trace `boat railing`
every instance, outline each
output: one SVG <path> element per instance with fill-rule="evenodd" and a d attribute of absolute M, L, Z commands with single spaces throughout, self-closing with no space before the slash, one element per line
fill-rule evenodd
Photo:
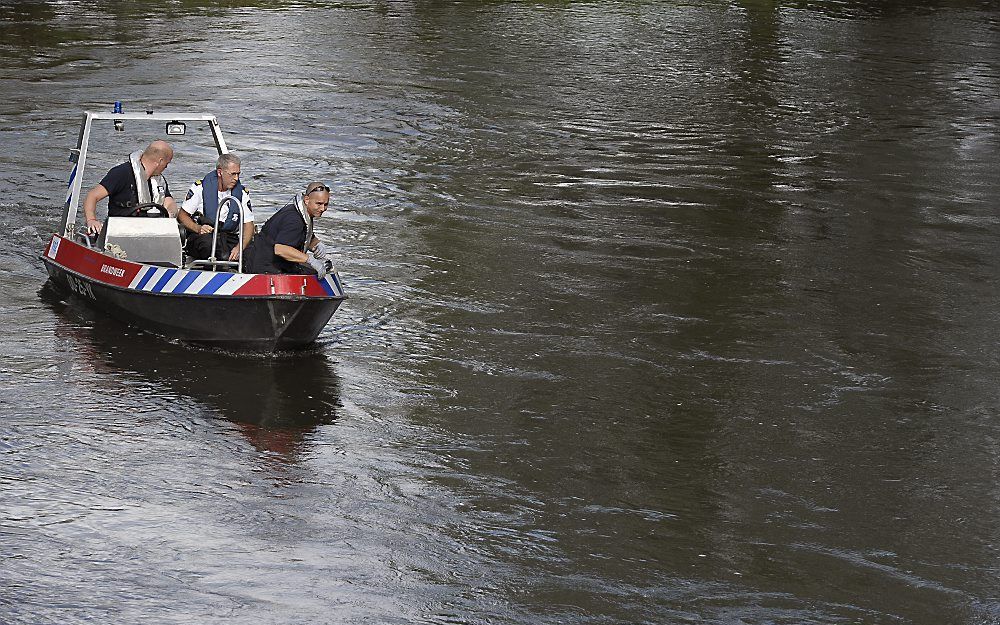
<path fill-rule="evenodd" d="M 216 272 L 220 267 L 227 269 L 236 268 L 238 273 L 242 273 L 242 253 L 244 246 L 242 207 L 238 199 L 231 195 L 227 195 L 221 200 L 216 211 L 211 248 L 212 252 L 209 259 L 191 261 L 190 266 L 194 268 L 205 268 L 209 267 Z M 238 216 L 238 247 L 240 251 L 236 261 L 220 260 L 216 258 L 220 218 L 227 203 L 234 203 Z"/>
<path fill-rule="evenodd" d="M 82 244 L 91 249 L 95 248 L 95 246 L 98 236 L 96 233 L 92 234 L 85 228 L 82 232 L 77 230 L 76 224 L 71 224 L 66 233 L 69 238 Z"/>

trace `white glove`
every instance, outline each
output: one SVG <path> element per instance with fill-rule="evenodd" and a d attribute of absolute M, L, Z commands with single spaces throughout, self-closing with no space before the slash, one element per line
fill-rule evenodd
<path fill-rule="evenodd" d="M 322 279 L 333 270 L 333 263 L 329 260 L 317 258 L 310 258 L 307 263 L 316 270 L 318 279 Z"/>
<path fill-rule="evenodd" d="M 330 259 L 331 250 L 321 242 L 318 242 L 313 254 L 315 258 L 322 259 Z"/>

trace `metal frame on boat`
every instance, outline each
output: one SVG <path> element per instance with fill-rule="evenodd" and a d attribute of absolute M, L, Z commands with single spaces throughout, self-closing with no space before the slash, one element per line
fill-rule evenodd
<path fill-rule="evenodd" d="M 174 219 L 134 217 L 109 218 L 98 247 L 76 224 L 93 122 L 107 120 L 119 127 L 126 120 L 165 123 L 168 136 L 183 131 L 186 123 L 207 123 L 219 155 L 229 152 L 216 117 L 209 115 L 146 113 L 112 113 L 85 112 L 76 148 L 71 151 L 72 168 L 60 232 L 53 234 L 41 258 L 53 283 L 78 296 L 87 303 L 139 329 L 186 342 L 240 350 L 269 351 L 303 348 L 314 341 L 346 297 L 338 274 L 334 271 L 321 279 L 314 275 L 276 275 L 243 273 L 241 262 L 230 268 L 235 271 L 212 271 L 200 269 L 206 264 L 184 263 L 179 229 Z M 214 268 L 227 264 L 219 261 Z"/>

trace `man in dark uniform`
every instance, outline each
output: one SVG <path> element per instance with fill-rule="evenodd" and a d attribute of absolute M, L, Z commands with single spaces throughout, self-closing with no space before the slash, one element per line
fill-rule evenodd
<path fill-rule="evenodd" d="M 108 216 L 136 216 L 136 208 L 139 204 L 152 202 L 163 205 L 171 216 L 176 216 L 177 206 L 170 194 L 169 188 L 162 174 L 172 160 L 173 150 L 169 143 L 161 140 L 152 142 L 144 151 L 131 154 L 128 160 L 112 168 L 99 183 L 89 191 L 84 200 L 83 207 L 87 229 L 90 234 L 98 234 L 104 225 L 96 216 L 97 203 L 108 197 Z"/>
<path fill-rule="evenodd" d="M 291 203 L 281 208 L 269 218 L 247 248 L 245 255 L 246 270 L 251 273 L 280 274 L 316 274 L 322 278 L 333 269 L 329 251 L 313 234 L 313 221 L 325 212 L 329 205 L 330 189 L 322 182 L 311 182 L 306 187 L 304 193 L 296 195 Z"/>

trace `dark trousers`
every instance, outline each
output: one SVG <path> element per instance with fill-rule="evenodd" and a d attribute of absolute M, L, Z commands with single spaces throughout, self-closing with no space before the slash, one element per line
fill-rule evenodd
<path fill-rule="evenodd" d="M 206 260 L 210 258 L 214 233 L 209 233 L 205 234 L 189 234 L 185 248 L 190 257 L 197 260 Z M 217 252 L 215 256 L 216 260 L 227 260 L 231 250 L 239 244 L 239 235 L 235 232 L 220 232 L 216 244 L 216 248 Z"/>

